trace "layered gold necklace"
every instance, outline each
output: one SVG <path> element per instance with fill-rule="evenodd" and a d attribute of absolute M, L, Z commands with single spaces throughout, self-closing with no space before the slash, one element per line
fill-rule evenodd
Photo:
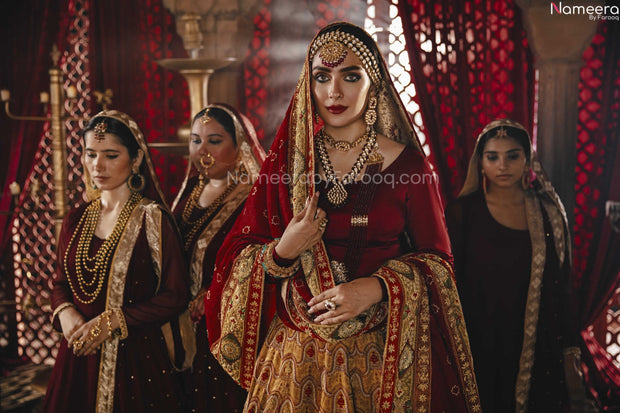
<path fill-rule="evenodd" d="M 64 269 L 72 291 L 77 300 L 84 304 L 91 304 L 96 300 L 101 292 L 107 274 L 106 270 L 123 232 L 135 207 L 140 203 L 142 196 L 139 192 L 133 192 L 122 209 L 116 221 L 113 231 L 105 240 L 103 244 L 97 251 L 94 257 L 89 257 L 89 250 L 101 214 L 101 199 L 94 200 L 85 210 L 68 244 L 64 258 Z M 76 238 L 78 236 L 75 259 L 75 270 L 77 281 L 76 286 L 69 275 L 69 255 Z M 92 274 L 92 278 L 88 281 L 84 275 L 84 270 Z"/>
<path fill-rule="evenodd" d="M 335 174 L 333 167 L 325 146 L 325 134 L 321 133 L 317 142 L 317 147 L 321 164 L 325 173 L 327 181 L 333 184 L 332 188 L 327 193 L 327 197 L 329 201 L 333 206 L 337 207 L 345 203 L 348 198 L 348 193 L 344 186 L 353 182 L 364 167 L 368 160 L 371 154 L 377 150 L 376 132 L 372 129 L 369 134 L 361 135 L 367 138 L 366 142 L 361 152 L 356 161 L 353 165 L 351 171 L 344 175 L 341 181 Z"/>
<path fill-rule="evenodd" d="M 184 246 L 186 251 L 188 251 L 198 231 L 206 221 L 208 221 L 214 213 L 220 206 L 225 199 L 231 194 L 238 184 L 238 180 L 234 179 L 226 188 L 208 207 L 204 208 L 199 205 L 199 199 L 206 185 L 206 180 L 201 180 L 199 184 L 194 187 L 184 208 L 182 215 L 183 225 L 184 229 L 190 228 L 184 235 L 185 237 L 185 241 Z M 196 209 L 203 210 L 199 218 L 194 221 L 190 220 Z"/>

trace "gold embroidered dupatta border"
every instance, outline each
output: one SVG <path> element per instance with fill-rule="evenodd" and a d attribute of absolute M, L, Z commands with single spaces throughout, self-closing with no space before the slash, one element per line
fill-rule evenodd
<path fill-rule="evenodd" d="M 203 269 L 203 264 L 205 253 L 213 238 L 220 230 L 225 223 L 239 206 L 246 200 L 251 188 L 250 186 L 242 186 L 234 192 L 232 197 L 228 200 L 220 210 L 204 229 L 199 236 L 192 253 L 192 257 L 190 267 L 190 288 L 191 298 L 195 297 L 202 285 Z"/>
<path fill-rule="evenodd" d="M 147 223 L 161 222 L 161 211 L 153 201 L 143 198 L 139 205 L 134 210 L 125 228 L 117 246 L 110 268 L 107 292 L 106 309 L 121 308 L 123 304 L 125 285 L 128 268 L 138 235 L 142 226 L 143 216 L 147 214 Z M 97 393 L 96 408 L 96 413 L 111 413 L 113 410 L 115 378 L 118 349 L 120 340 L 117 335 L 115 338 L 106 340 L 102 344 Z M 147 235 L 150 245 L 151 237 L 158 237 L 152 233 Z M 161 258 L 161 248 L 155 253 Z M 159 265 L 156 271 L 161 269 L 161 259 Z"/>
<path fill-rule="evenodd" d="M 473 412 L 481 411 L 467 334 L 459 298 L 449 264 L 433 254 L 411 254 L 398 260 L 390 260 L 374 274 L 385 281 L 389 295 L 389 311 L 387 315 L 386 341 L 383 357 L 383 373 L 379 412 L 404 411 L 410 408 L 420 412 L 430 412 L 431 394 L 431 344 L 429 288 L 436 289 L 440 298 L 439 302 L 433 302 L 444 317 L 443 321 L 449 330 L 445 332 L 450 349 L 454 349 L 451 357 L 455 362 L 468 411 Z M 259 349 L 259 332 L 266 274 L 262 266 L 262 245 L 250 245 L 244 249 L 236 261 L 229 282 L 222 298 L 222 313 L 226 320 L 222 324 L 221 338 L 212 345 L 211 350 L 222 366 L 242 387 L 248 389 L 253 379 L 255 363 Z M 305 332 L 312 333 L 309 327 Z"/>
<path fill-rule="evenodd" d="M 531 272 L 525 311 L 523 342 L 515 390 L 516 404 L 516 413 L 527 413 L 527 408 L 531 383 L 532 370 L 535 359 L 536 340 L 540 306 L 541 294 L 546 257 L 546 248 L 545 233 L 541 208 L 541 203 L 533 191 L 529 190 L 525 192 L 525 202 L 528 227 L 532 247 Z M 551 212 L 548 206 L 545 211 Z"/>

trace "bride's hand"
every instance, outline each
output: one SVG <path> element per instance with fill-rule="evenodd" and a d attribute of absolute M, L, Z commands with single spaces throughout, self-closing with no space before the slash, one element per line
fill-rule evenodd
<path fill-rule="evenodd" d="M 322 209 L 318 208 L 319 193 L 317 191 L 307 202 L 303 210 L 294 216 L 287 226 L 280 240 L 275 248 L 276 254 L 283 259 L 296 259 L 304 251 L 310 248 L 320 241 L 327 222 L 326 213 Z"/>
<path fill-rule="evenodd" d="M 315 318 L 315 322 L 325 325 L 342 323 L 356 316 L 382 300 L 383 292 L 379 278 L 371 276 L 359 278 L 349 282 L 341 284 L 335 287 L 325 291 L 311 299 L 308 303 L 310 314 L 318 313 L 322 311 L 329 310 Z M 330 309 L 334 304 L 336 308 Z"/>

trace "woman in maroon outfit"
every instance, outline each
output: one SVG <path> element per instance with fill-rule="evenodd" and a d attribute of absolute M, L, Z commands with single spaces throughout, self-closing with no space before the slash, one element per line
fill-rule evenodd
<path fill-rule="evenodd" d="M 529 135 L 522 125 L 506 119 L 492 121 L 480 134 L 470 162 L 466 181 L 458 199 L 448 206 L 446 214 L 455 260 L 455 274 L 469 334 L 483 412 L 525 412 L 556 413 L 568 411 L 570 399 L 572 411 L 587 411 L 588 406 L 580 376 L 577 336 L 569 303 L 570 273 L 570 239 L 563 205 L 534 157 Z"/>
<path fill-rule="evenodd" d="M 57 270 L 53 283 L 52 304 L 54 310 L 53 323 L 64 334 L 48 387 L 44 408 L 45 412 L 166 412 L 180 410 L 180 387 L 172 368 L 161 326 L 186 308 L 189 295 L 184 257 L 176 228 L 163 200 L 144 138 L 135 121 L 125 114 L 117 111 L 103 111 L 91 119 L 85 131 L 83 164 L 90 202 L 70 212 L 64 220 L 59 240 Z"/>
<path fill-rule="evenodd" d="M 247 392 L 233 381 L 214 358 L 209 350 L 204 313 L 204 296 L 211 283 L 217 252 L 240 213 L 265 156 L 250 121 L 230 106 L 223 104 L 211 104 L 195 115 L 192 124 L 189 147 L 190 162 L 186 178 L 173 205 L 173 211 L 182 235 L 185 249 L 190 265 L 190 289 L 192 297 L 189 307 L 196 331 L 196 355 L 191 366 L 191 372 L 184 375 L 192 378 L 185 383 L 192 412 L 241 412 Z"/>
<path fill-rule="evenodd" d="M 312 42 L 293 99 L 243 211 L 219 252 L 213 279 L 205 301 L 210 347 L 226 371 L 249 392 L 244 411 L 330 412 L 419 411 L 477 412 L 479 406 L 467 336 L 452 275 L 450 247 L 435 177 L 425 157 L 374 41 L 360 28 L 345 22 L 325 26 Z"/>

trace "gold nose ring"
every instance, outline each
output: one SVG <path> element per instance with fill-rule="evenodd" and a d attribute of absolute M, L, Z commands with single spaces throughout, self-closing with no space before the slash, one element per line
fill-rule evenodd
<path fill-rule="evenodd" d="M 208 169 L 212 167 L 215 163 L 215 160 L 213 156 L 209 153 L 207 153 L 206 156 L 206 160 L 208 160 L 208 165 L 205 160 L 205 156 L 201 157 L 199 162 L 200 162 L 201 167 L 204 169 Z"/>

